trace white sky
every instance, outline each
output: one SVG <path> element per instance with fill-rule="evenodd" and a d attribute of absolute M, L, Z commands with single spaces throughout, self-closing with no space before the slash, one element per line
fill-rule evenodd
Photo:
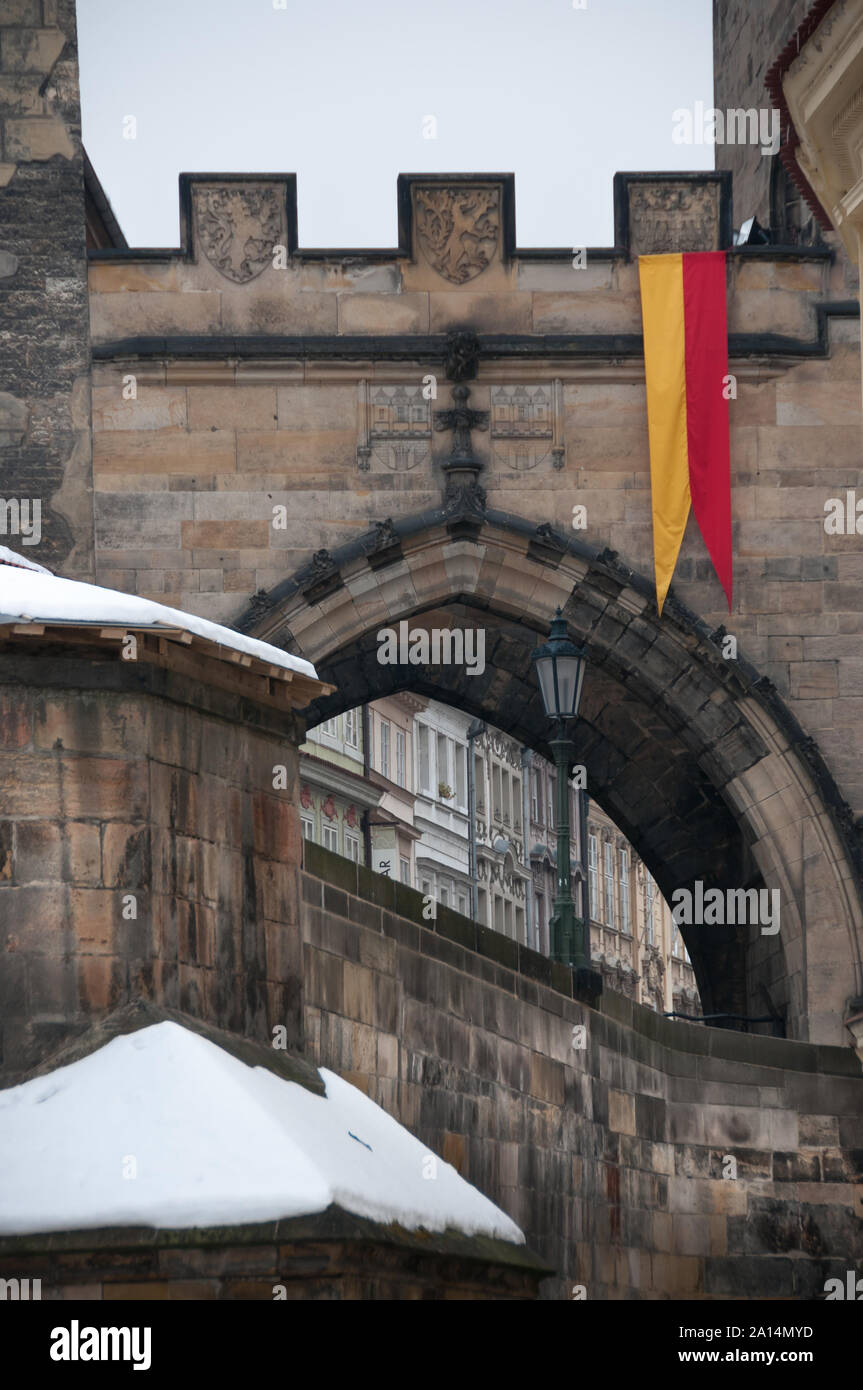
<path fill-rule="evenodd" d="M 587 0 L 587 9 L 574 9 L 572 0 L 361 0 L 78 0 L 84 143 L 131 246 L 177 246 L 178 242 L 178 172 L 296 172 L 298 180 L 300 246 L 363 247 L 396 245 L 396 177 L 399 172 L 515 172 L 517 241 L 520 246 L 593 246 L 613 243 L 612 176 L 618 170 L 713 168 L 713 147 L 672 143 L 673 110 L 713 104 L 711 0 Z M 123 121 L 136 117 L 137 139 L 123 139 Z M 437 139 L 423 138 L 424 117 L 437 120 Z"/>

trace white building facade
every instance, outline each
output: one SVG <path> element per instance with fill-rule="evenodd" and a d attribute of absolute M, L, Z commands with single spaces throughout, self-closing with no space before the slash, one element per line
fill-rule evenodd
<path fill-rule="evenodd" d="M 428 897 L 547 955 L 557 870 L 556 773 L 549 762 L 500 731 L 445 704 L 404 692 L 346 713 L 310 730 L 300 756 L 302 834 L 330 849 L 410 885 Z M 591 959 L 608 987 L 658 1011 L 701 1015 L 694 973 L 670 910 L 649 872 L 617 826 L 578 785 L 570 785 L 570 872 L 576 912 L 589 919 Z"/>

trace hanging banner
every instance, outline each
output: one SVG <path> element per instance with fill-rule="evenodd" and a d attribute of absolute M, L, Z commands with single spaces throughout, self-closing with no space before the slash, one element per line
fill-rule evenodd
<path fill-rule="evenodd" d="M 728 370 L 725 252 L 660 254 L 639 257 L 649 435 L 657 611 L 661 614 L 673 574 L 691 506 L 731 609 L 732 587 L 729 416 L 726 382 Z"/>

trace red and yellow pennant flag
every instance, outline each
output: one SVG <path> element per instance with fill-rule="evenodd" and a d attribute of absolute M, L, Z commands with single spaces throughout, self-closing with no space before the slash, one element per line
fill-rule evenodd
<path fill-rule="evenodd" d="M 675 566 L 691 506 L 731 609 L 732 581 L 729 428 L 729 412 L 725 381 L 728 372 L 725 252 L 640 255 L 639 261 L 649 432 L 655 571 L 658 609 L 661 614 Z"/>

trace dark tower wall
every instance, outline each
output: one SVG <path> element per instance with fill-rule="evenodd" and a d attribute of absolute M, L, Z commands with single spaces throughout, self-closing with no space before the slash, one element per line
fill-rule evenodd
<path fill-rule="evenodd" d="M 75 11 L 71 0 L 4 0 L 0 17 L 0 389 L 0 494 L 3 500 L 29 501 L 31 521 L 39 503 L 41 527 L 20 527 L 6 507 L 0 511 L 0 542 L 77 578 L 93 578 L 92 474 L 90 432 L 90 357 L 83 168 Z M 35 538 L 42 531 L 39 544 L 23 545 L 28 533 Z"/>

